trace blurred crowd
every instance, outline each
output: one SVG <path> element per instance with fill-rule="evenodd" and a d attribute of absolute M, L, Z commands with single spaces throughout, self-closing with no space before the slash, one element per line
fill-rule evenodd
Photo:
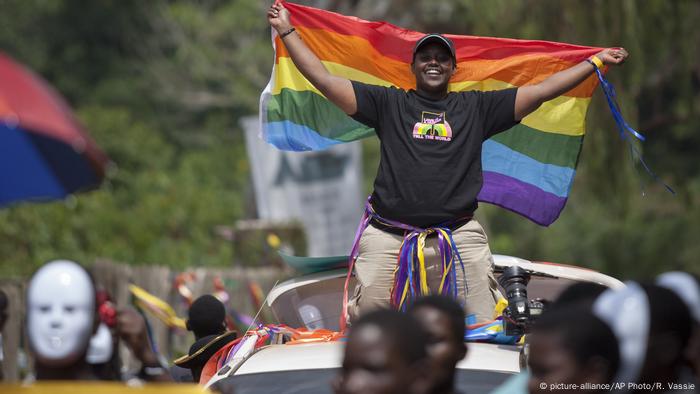
<path fill-rule="evenodd" d="M 693 392 L 700 375 L 700 282 L 696 276 L 681 272 L 669 272 L 647 282 L 627 282 L 622 289 L 610 289 L 593 283 L 579 282 L 565 289 L 532 324 L 522 342 L 523 371 L 507 380 L 495 393 L 608 392 L 643 392 L 652 387 L 655 392 Z M 61 260 L 45 264 L 29 280 L 26 296 L 26 334 L 34 360 L 34 370 L 25 383 L 49 380 L 175 382 L 204 384 L 210 375 L 203 374 L 215 353 L 239 337 L 239 333 L 227 330 L 225 307 L 215 296 L 204 295 L 194 300 L 188 312 L 186 326 L 195 339 L 187 355 L 170 362 L 162 358 L 152 344 L 146 318 L 132 307 L 114 305 L 107 294 L 98 289 L 90 273 L 76 262 Z M 456 383 L 457 364 L 469 354 L 469 343 L 465 341 L 465 311 L 451 298 L 434 295 L 418 299 L 405 313 L 389 310 L 377 310 L 363 315 L 351 325 L 347 334 L 342 366 L 331 384 L 336 393 L 407 393 L 424 394 L 459 393 Z M 121 342 L 142 365 L 137 372 L 125 372 L 117 348 Z M 7 317 L 7 296 L 0 291 L 0 330 Z M 229 385 L 210 388 L 232 393 L 236 388 Z"/>

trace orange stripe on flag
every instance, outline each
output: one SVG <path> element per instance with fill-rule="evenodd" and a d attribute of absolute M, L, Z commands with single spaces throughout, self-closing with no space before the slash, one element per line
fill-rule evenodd
<path fill-rule="evenodd" d="M 364 38 L 356 36 L 344 35 L 325 30 L 298 27 L 297 30 L 311 50 L 322 60 L 341 64 L 372 75 L 403 89 L 415 89 L 415 78 L 410 70 L 410 64 L 383 55 Z M 458 63 L 458 69 L 451 81 L 452 85 L 464 81 L 473 81 L 493 79 L 517 86 L 521 86 L 540 82 L 556 72 L 569 68 L 576 64 L 550 55 L 533 53 L 506 57 L 502 59 L 492 60 L 479 59 Z M 596 77 L 592 74 L 588 79 L 575 88 L 565 94 L 566 96 L 586 98 L 590 97 L 597 85 Z M 275 41 L 277 49 L 277 58 L 291 57 L 278 36 Z"/>

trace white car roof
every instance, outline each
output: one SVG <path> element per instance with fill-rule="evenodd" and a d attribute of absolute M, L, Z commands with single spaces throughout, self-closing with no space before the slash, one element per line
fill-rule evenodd
<path fill-rule="evenodd" d="M 593 270 L 576 266 L 542 262 L 535 262 L 512 256 L 494 254 L 493 256 L 495 267 L 504 268 L 516 265 L 529 271 L 568 280 L 598 283 L 609 288 L 619 288 L 624 287 L 624 283 L 615 278 Z M 266 299 L 267 306 L 271 306 L 278 297 L 287 292 L 294 289 L 326 280 L 334 278 L 344 277 L 347 273 L 346 269 L 326 271 L 302 276 L 297 278 L 293 278 L 277 285 L 270 291 Z"/>
<path fill-rule="evenodd" d="M 234 376 L 249 374 L 271 372 L 318 369 L 327 369 L 340 368 L 342 361 L 345 342 L 322 342 L 293 345 L 272 345 L 262 348 L 250 356 L 235 372 Z M 520 349 L 516 346 L 476 343 L 469 343 L 468 356 L 457 365 L 458 369 L 480 370 L 509 373 L 520 373 Z"/>
<path fill-rule="evenodd" d="M 530 271 L 553 276 L 559 278 L 585 282 L 591 282 L 615 289 L 625 287 L 624 283 L 615 278 L 587 268 L 569 265 L 555 263 L 531 261 L 516 257 L 504 255 L 493 255 L 496 267 L 507 267 L 516 265 Z"/>
<path fill-rule="evenodd" d="M 266 303 L 281 323 L 296 327 L 337 329 L 342 301 L 342 293 L 347 272 L 346 268 L 310 274 L 291 279 L 275 286 L 266 297 Z M 217 378 L 224 378 L 232 373 L 237 376 L 273 372 L 334 369 L 340 367 L 344 350 L 344 341 L 298 344 L 300 345 L 270 345 L 262 348 L 249 355 L 241 355 L 240 359 L 230 365 L 228 372 Z M 496 268 L 501 270 L 511 266 L 518 266 L 528 271 L 532 279 L 528 286 L 528 298 L 554 299 L 568 284 L 578 282 L 594 282 L 610 288 L 624 287 L 623 283 L 612 277 L 589 269 L 573 266 L 540 262 L 534 262 L 510 256 L 493 255 Z M 465 370 L 504 373 L 518 373 L 521 369 L 520 347 L 515 346 L 480 343 L 468 343 L 469 350 L 465 359 L 458 364 L 457 368 Z"/>

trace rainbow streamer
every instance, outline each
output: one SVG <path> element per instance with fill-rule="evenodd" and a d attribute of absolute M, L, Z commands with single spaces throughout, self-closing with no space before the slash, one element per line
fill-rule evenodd
<path fill-rule="evenodd" d="M 407 306 L 417 297 L 431 294 L 427 279 L 427 271 L 424 253 L 425 240 L 429 235 L 434 233 L 438 234 L 438 244 L 442 261 L 441 280 L 438 290 L 438 294 L 449 296 L 458 301 L 457 261 L 461 269 L 461 274 L 464 281 L 464 295 L 468 292 L 465 269 L 458 250 L 452 237 L 452 233 L 448 225 L 423 229 L 383 218 L 375 212 L 369 198 L 365 204 L 365 211 L 356 232 L 349 260 L 349 266 L 344 285 L 342 311 L 339 324 L 342 333 L 346 330 L 348 318 L 349 285 L 355 262 L 359 255 L 359 242 L 362 234 L 373 220 L 381 225 L 404 231 L 404 238 L 398 254 L 397 265 L 394 272 L 394 282 L 391 289 L 390 302 L 395 309 L 406 311 Z"/>
<path fill-rule="evenodd" d="M 571 189 L 585 132 L 585 117 L 591 97 L 598 83 L 597 76 L 593 75 L 578 86 L 559 97 L 547 102 L 512 128 L 485 141 L 482 149 L 483 187 L 478 199 L 516 212 L 541 225 L 547 226 L 556 220 L 564 207 Z M 284 3 L 291 14 L 291 21 L 306 43 L 332 74 L 365 83 L 409 89 L 416 87 L 410 67 L 413 45 L 423 33 L 406 30 L 384 22 L 372 22 L 295 4 Z M 336 144 L 353 141 L 373 135 L 374 130 L 352 119 L 331 103 L 300 74 L 277 34 L 273 31 L 275 61 L 270 82 L 261 96 L 260 109 L 262 137 L 281 150 L 303 151 L 324 149 Z M 556 72 L 566 69 L 597 53 L 602 49 L 554 42 L 448 35 L 455 42 L 458 67 L 449 87 L 451 91 L 481 90 L 486 91 L 538 83 Z"/>
<path fill-rule="evenodd" d="M 399 310 L 405 311 L 409 303 L 418 296 L 422 296 L 431 294 L 427 280 L 427 272 L 424 254 L 425 240 L 430 234 L 437 233 L 438 237 L 438 244 L 442 261 L 441 281 L 437 293 L 442 295 L 449 296 L 456 300 L 458 299 L 457 272 L 457 261 L 464 272 L 462 261 L 454 243 L 450 228 L 438 227 L 426 229 L 415 229 L 407 231 L 400 250 L 397 265 L 394 272 L 394 283 L 392 287 L 390 299 L 392 306 Z M 379 220 L 384 224 L 389 224 Z M 379 217 L 375 214 L 375 218 Z"/>

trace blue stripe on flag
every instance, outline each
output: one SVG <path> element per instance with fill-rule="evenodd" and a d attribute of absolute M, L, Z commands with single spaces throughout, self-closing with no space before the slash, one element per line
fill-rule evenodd
<path fill-rule="evenodd" d="M 263 125 L 263 134 L 265 141 L 282 150 L 293 151 L 301 151 L 322 150 L 343 142 L 327 138 L 320 135 L 315 131 L 306 126 L 296 124 L 289 121 L 278 121 L 268 123 Z"/>
<path fill-rule="evenodd" d="M 548 192 L 560 197 L 567 197 L 570 191 L 575 172 L 572 168 L 542 163 L 512 149 L 498 142 L 492 140 L 488 140 L 483 143 L 482 154 L 482 163 L 483 171 L 489 171 L 506 175 L 537 187 L 544 191 Z"/>

